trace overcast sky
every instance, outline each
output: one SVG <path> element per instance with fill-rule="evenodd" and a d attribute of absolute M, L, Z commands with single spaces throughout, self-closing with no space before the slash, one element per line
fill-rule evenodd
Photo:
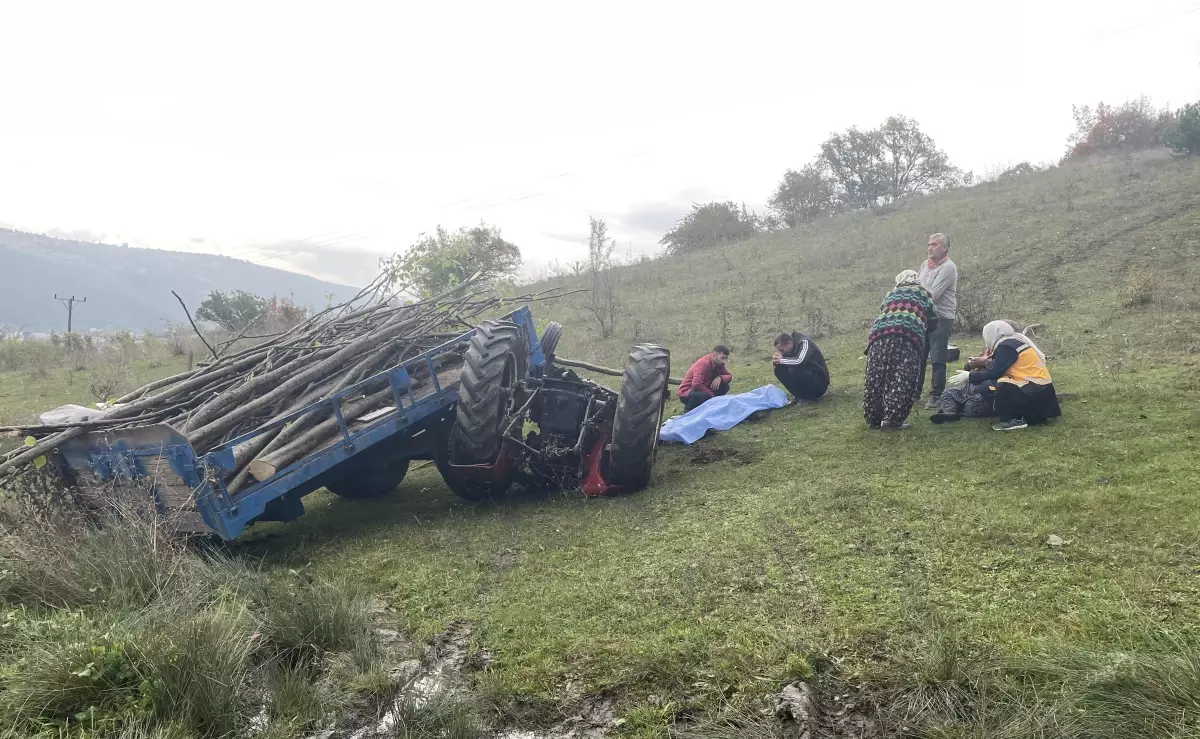
<path fill-rule="evenodd" d="M 887 2 L 452 2 L 73 2 L 0 0 L 0 222 L 25 230 L 73 232 L 136 245 L 226 254 L 356 285 L 370 278 L 378 256 L 408 246 L 421 231 L 488 221 L 521 246 L 528 264 L 579 258 L 585 250 L 589 214 L 605 217 L 622 251 L 648 252 L 693 200 L 732 199 L 760 208 L 785 170 L 808 163 L 827 134 L 851 125 L 875 126 L 891 113 L 913 116 L 959 166 L 981 173 L 1002 163 L 1057 160 L 1072 128 L 1071 104 L 1118 102 L 1144 94 L 1174 107 L 1200 98 L 1200 0 L 1017 0 L 1003 3 Z"/>

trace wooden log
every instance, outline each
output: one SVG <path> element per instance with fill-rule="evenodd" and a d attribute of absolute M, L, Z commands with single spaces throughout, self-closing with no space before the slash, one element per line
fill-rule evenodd
<path fill-rule="evenodd" d="M 423 325 L 419 316 L 408 318 L 409 312 L 397 312 L 391 320 L 372 332 L 358 338 L 331 355 L 288 379 L 274 389 L 245 404 L 235 412 L 227 414 L 189 433 L 189 440 L 195 447 L 204 447 L 240 422 L 262 411 L 305 387 L 315 379 L 326 375 L 345 364 L 368 349 L 401 337 L 404 333 Z M 445 292 L 449 294 L 465 286 L 465 283 Z"/>
<path fill-rule="evenodd" d="M 290 442 L 270 453 L 254 459 L 249 465 L 249 473 L 258 481 L 269 479 L 279 470 L 286 467 L 310 452 L 335 439 L 341 433 L 336 417 L 330 417 L 298 436 Z M 342 415 L 347 424 L 390 400 L 390 389 L 386 389 L 368 396 L 359 398 L 342 405 Z"/>
<path fill-rule="evenodd" d="M 337 350 L 327 349 L 305 357 L 291 359 L 274 368 L 255 377 L 250 378 L 240 386 L 217 395 L 198 409 L 189 420 L 184 431 L 189 432 L 221 416 L 226 409 L 250 399 L 261 389 L 275 385 L 283 378 L 294 373 L 302 367 L 310 363 L 332 355 Z"/>
<path fill-rule="evenodd" d="M 285 416 L 302 409 L 345 389 L 375 370 L 390 351 L 392 347 L 385 346 L 363 358 L 348 370 L 340 370 L 312 384 L 298 400 L 284 403 L 279 412 L 272 414 L 273 418 Z M 314 423 L 324 417 L 315 412 L 287 424 L 281 439 L 277 439 L 277 443 L 287 442 L 298 431 Z"/>

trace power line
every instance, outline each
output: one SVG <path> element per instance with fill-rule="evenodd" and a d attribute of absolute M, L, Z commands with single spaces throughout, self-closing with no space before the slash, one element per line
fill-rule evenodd
<path fill-rule="evenodd" d="M 1138 24 L 1118 29 L 1105 33 L 1089 37 L 1091 41 L 1106 38 L 1133 30 L 1141 29 L 1158 23 L 1195 12 L 1200 11 L 1200 6 L 1197 6 L 1172 14 L 1164 16 Z"/>

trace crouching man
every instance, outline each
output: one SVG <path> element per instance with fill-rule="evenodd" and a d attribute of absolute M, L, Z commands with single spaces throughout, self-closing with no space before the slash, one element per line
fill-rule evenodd
<path fill-rule="evenodd" d="M 792 402 L 816 400 L 825 394 L 829 385 L 829 373 L 823 355 L 811 338 L 800 332 L 779 334 L 774 343 L 775 351 L 773 358 L 775 376 L 793 396 Z"/>
<path fill-rule="evenodd" d="M 728 393 L 732 376 L 726 365 L 729 355 L 729 350 L 726 346 L 718 345 L 709 353 L 703 356 L 692 365 L 682 379 L 677 395 L 684 406 L 685 412 L 689 412 L 713 397 L 722 396 Z"/>

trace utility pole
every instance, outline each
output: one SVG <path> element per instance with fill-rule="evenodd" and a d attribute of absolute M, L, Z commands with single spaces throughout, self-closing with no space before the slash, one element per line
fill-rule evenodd
<path fill-rule="evenodd" d="M 73 308 L 76 303 L 86 303 L 86 297 L 79 299 L 72 295 L 70 298 L 61 298 L 55 294 L 55 299 L 60 301 L 68 310 L 68 321 L 67 332 L 68 334 L 72 333 L 72 328 Z"/>

